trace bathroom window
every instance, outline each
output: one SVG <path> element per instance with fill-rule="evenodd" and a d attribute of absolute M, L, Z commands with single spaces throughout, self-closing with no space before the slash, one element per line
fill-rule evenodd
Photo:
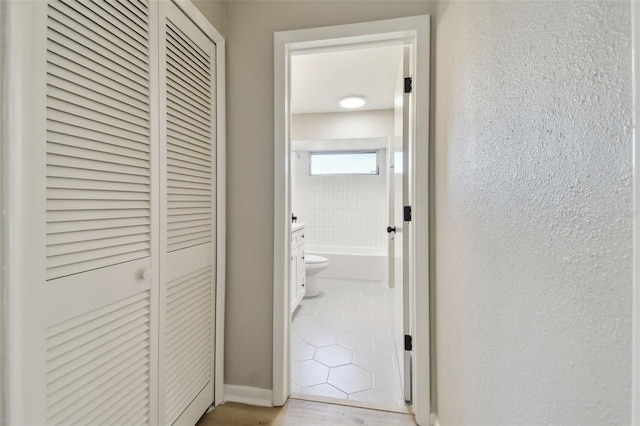
<path fill-rule="evenodd" d="M 378 151 L 358 151 L 356 152 L 309 152 L 309 175 L 379 175 L 378 155 Z"/>

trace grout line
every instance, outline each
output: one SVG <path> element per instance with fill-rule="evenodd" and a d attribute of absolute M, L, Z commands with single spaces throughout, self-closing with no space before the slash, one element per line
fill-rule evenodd
<path fill-rule="evenodd" d="M 360 317 L 370 317 L 366 320 L 346 320 L 354 324 L 356 330 L 355 334 L 358 335 L 359 324 L 373 324 L 386 327 L 387 336 L 393 339 L 391 332 L 392 326 L 375 322 L 375 316 L 373 312 L 360 311 L 359 306 L 363 304 L 368 305 L 379 305 L 380 303 L 375 303 L 374 300 L 379 299 L 386 299 L 386 303 L 382 303 L 388 314 L 389 307 L 393 307 L 394 303 L 392 293 L 388 291 L 382 291 L 382 296 L 378 297 L 369 296 L 361 294 L 357 295 L 347 294 L 338 291 L 341 287 L 338 285 L 329 285 L 321 284 L 325 288 L 327 297 L 325 303 L 347 298 L 357 301 L 356 297 L 364 298 L 366 302 L 358 301 L 358 311 L 364 314 Z M 374 375 L 381 370 L 371 369 L 366 369 L 358 365 L 353 363 L 356 351 L 369 350 L 384 353 L 391 356 L 393 367 L 390 369 L 386 368 L 382 370 L 388 370 L 397 371 L 398 386 L 400 386 L 400 375 L 398 363 L 395 356 L 395 352 L 390 353 L 374 346 L 374 336 L 370 334 L 367 347 L 359 350 L 352 350 L 343 346 L 337 342 L 332 344 L 343 348 L 351 352 L 351 362 L 340 366 L 352 365 L 368 372 L 372 377 L 371 387 L 361 392 L 371 391 L 386 394 L 375 387 Z M 312 314 L 304 317 L 299 317 L 296 323 L 300 328 L 299 321 L 305 318 L 314 318 L 320 323 L 318 329 L 334 334 L 337 336 L 347 333 L 354 333 L 353 331 L 347 332 L 335 332 L 321 326 L 324 323 L 332 320 L 326 319 L 332 317 L 330 313 L 336 314 L 332 309 L 326 310 L 326 305 L 311 301 L 308 303 L 302 303 L 299 308 L 304 309 L 312 310 Z M 330 367 L 314 358 L 318 347 L 315 347 L 314 352 L 311 359 L 329 369 L 327 377 L 323 383 L 318 383 L 311 386 L 317 386 L 325 384 L 347 395 L 347 398 L 337 398 L 338 401 L 355 401 L 367 405 L 371 405 L 375 408 L 380 408 L 379 404 L 350 399 L 354 393 L 350 394 L 328 382 L 328 376 L 332 368 L 336 368 L 337 366 Z M 376 284 L 366 284 L 366 291 L 378 290 Z M 388 398 L 391 405 L 402 403 L 402 402 L 389 395 Z M 345 322 L 345 316 L 348 311 L 343 310 L 340 316 L 340 311 L 336 317 L 341 317 Z M 313 400 L 316 395 L 296 394 L 303 397 L 309 396 L 309 398 L 301 398 Z M 311 330 L 303 329 L 302 333 L 303 338 Z M 324 319 L 319 319 L 317 315 L 322 315 Z M 352 293 L 351 289 L 346 293 Z M 347 404 L 357 406 L 359 404 Z M 320 397 L 323 398 L 332 398 L 330 397 Z M 340 321 L 340 319 L 335 320 Z"/>

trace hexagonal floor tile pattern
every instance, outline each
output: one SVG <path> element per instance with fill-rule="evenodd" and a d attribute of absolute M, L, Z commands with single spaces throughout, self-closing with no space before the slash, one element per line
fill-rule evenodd
<path fill-rule="evenodd" d="M 305 342 L 299 341 L 292 341 L 291 346 L 291 356 L 292 362 L 294 362 L 312 359 L 317 348 Z"/>
<path fill-rule="evenodd" d="M 351 363 L 352 361 L 353 352 L 342 347 L 338 345 L 332 345 L 319 348 L 315 351 L 314 359 L 329 367 L 336 367 L 342 365 Z"/>
<path fill-rule="evenodd" d="M 392 370 L 374 371 L 373 374 L 373 387 L 378 390 L 396 400 L 401 400 L 403 397 L 403 392 L 401 388 L 401 383 L 399 379 L 399 373 L 397 369 L 390 369 Z"/>
<path fill-rule="evenodd" d="M 396 345 L 394 336 L 379 336 L 373 338 L 373 348 L 378 350 L 392 355 L 396 353 Z"/>
<path fill-rule="evenodd" d="M 357 333 L 361 335 L 365 335 L 374 337 L 391 335 L 389 331 L 390 326 L 372 323 L 366 323 L 362 324 L 357 324 Z"/>
<path fill-rule="evenodd" d="M 393 358 L 391 355 L 383 352 L 372 349 L 367 349 L 354 352 L 353 360 L 353 364 L 357 365 L 367 370 L 372 372 L 380 370 L 392 369 L 394 367 Z"/>
<path fill-rule="evenodd" d="M 296 362 L 292 364 L 292 382 L 303 388 L 306 387 L 328 382 L 327 381 L 329 372 L 329 368 L 314 360 L 308 360 L 304 361 Z"/>
<path fill-rule="evenodd" d="M 347 333 L 339 336 L 338 340 L 338 344 L 348 349 L 353 351 L 358 350 L 362 350 L 371 347 L 372 343 L 372 337 L 363 334 L 359 334 L 356 332 L 351 333 Z"/>
<path fill-rule="evenodd" d="M 343 366 L 332 368 L 329 374 L 328 383 L 348 394 L 363 391 L 372 388 L 372 373 L 352 364 L 348 364 Z"/>
<path fill-rule="evenodd" d="M 325 330 L 312 330 L 306 332 L 303 340 L 308 343 L 316 347 L 328 346 L 336 343 L 337 338 L 336 334 Z"/>
<path fill-rule="evenodd" d="M 315 395 L 327 397 L 346 399 L 348 398 L 348 395 L 331 385 L 327 383 L 323 383 L 318 385 L 307 387 L 302 390 L 302 393 L 310 395 Z"/>
<path fill-rule="evenodd" d="M 376 389 L 370 389 L 360 392 L 354 393 L 349 395 L 349 400 L 362 401 L 382 406 L 393 406 L 398 405 L 399 401 L 395 400 L 389 398 L 389 396 Z"/>
<path fill-rule="evenodd" d="M 400 316 L 396 319 L 394 299 L 396 290 L 377 283 L 353 281 L 319 281 L 320 295 L 310 299 L 303 299 L 292 321 L 292 367 L 292 392 L 301 394 L 360 401 L 388 408 L 407 409 L 403 399 L 395 347 L 395 328 L 402 329 Z"/>

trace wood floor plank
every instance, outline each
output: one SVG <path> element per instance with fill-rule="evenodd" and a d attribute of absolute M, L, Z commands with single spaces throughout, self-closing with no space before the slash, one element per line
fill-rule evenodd
<path fill-rule="evenodd" d="M 196 426 L 259 426 L 263 425 L 276 426 L 339 426 L 346 425 L 393 426 L 415 426 L 416 424 L 412 415 L 318 402 L 290 399 L 284 407 L 258 407 L 235 403 L 226 403 L 219 406 L 200 420 Z"/>

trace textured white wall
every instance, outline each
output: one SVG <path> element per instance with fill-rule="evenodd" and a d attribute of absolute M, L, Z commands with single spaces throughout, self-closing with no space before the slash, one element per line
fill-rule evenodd
<path fill-rule="evenodd" d="M 388 222 L 388 203 L 386 150 L 379 150 L 379 175 L 355 175 L 309 176 L 309 154 L 305 151 L 292 155 L 291 165 L 292 169 L 292 210 L 298 218 L 298 222 L 305 222 L 306 244 L 315 246 L 320 245 L 351 247 L 386 248 L 388 239 L 386 229 Z"/>
<path fill-rule="evenodd" d="M 589 425 L 630 424 L 632 235 L 631 148 L 631 55 L 629 2 L 581 1 L 537 2 L 483 2 L 437 2 L 435 74 L 434 217 L 435 319 L 437 401 L 435 407 L 442 425 L 489 425 L 540 424 Z"/>

